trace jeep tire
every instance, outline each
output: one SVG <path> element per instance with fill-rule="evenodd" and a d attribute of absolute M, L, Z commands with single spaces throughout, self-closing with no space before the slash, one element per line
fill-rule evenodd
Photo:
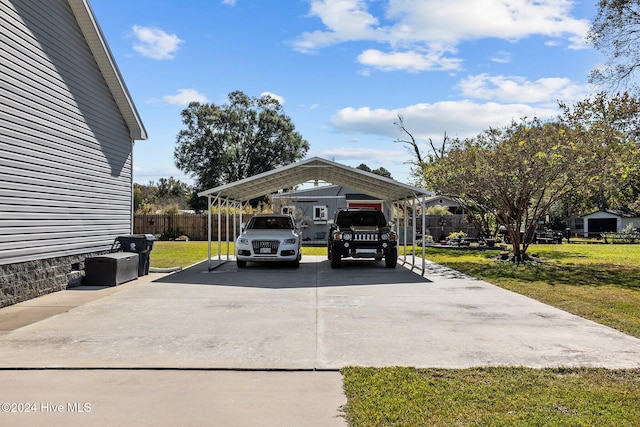
<path fill-rule="evenodd" d="M 394 247 L 389 250 L 385 256 L 385 264 L 386 268 L 395 268 L 397 264 L 398 253 L 397 252 L 397 248 Z"/>

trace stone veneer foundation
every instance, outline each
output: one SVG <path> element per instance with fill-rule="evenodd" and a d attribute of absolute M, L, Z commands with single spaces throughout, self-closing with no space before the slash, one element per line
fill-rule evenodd
<path fill-rule="evenodd" d="M 4 265 L 0 265 L 0 308 L 28 300 L 46 294 L 81 285 L 84 275 L 84 260 L 88 257 L 102 255 L 107 252 L 100 252 L 47 259 Z"/>

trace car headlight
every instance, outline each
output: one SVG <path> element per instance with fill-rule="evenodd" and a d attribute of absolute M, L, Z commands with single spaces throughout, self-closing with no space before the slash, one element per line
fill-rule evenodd
<path fill-rule="evenodd" d="M 387 233 L 382 233 L 381 235 L 381 239 L 384 240 L 389 240 L 389 234 Z"/>
<path fill-rule="evenodd" d="M 284 244 L 295 244 L 296 242 L 296 238 L 289 238 L 284 240 Z"/>
<path fill-rule="evenodd" d="M 249 244 L 249 240 L 246 238 L 239 238 L 238 241 L 239 244 L 242 245 L 247 245 Z"/>
<path fill-rule="evenodd" d="M 352 235 L 349 233 L 344 233 L 342 236 L 343 239 L 347 241 L 352 239 Z"/>

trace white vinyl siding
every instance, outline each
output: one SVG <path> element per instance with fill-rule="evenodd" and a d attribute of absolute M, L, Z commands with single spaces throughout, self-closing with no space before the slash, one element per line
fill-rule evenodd
<path fill-rule="evenodd" d="M 129 130 L 102 75 L 66 0 L 29 1 L 25 0 L 0 0 L 0 264 L 109 250 L 116 235 L 131 233 L 131 204 L 132 144 Z"/>

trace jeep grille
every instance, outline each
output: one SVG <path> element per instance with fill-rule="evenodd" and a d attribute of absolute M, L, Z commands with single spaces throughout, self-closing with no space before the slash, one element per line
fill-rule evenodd
<path fill-rule="evenodd" d="M 378 233 L 354 233 L 353 238 L 354 241 L 378 241 Z"/>
<path fill-rule="evenodd" d="M 254 240 L 252 243 L 253 249 L 255 254 L 277 254 L 279 246 L 279 241 L 275 240 Z"/>

